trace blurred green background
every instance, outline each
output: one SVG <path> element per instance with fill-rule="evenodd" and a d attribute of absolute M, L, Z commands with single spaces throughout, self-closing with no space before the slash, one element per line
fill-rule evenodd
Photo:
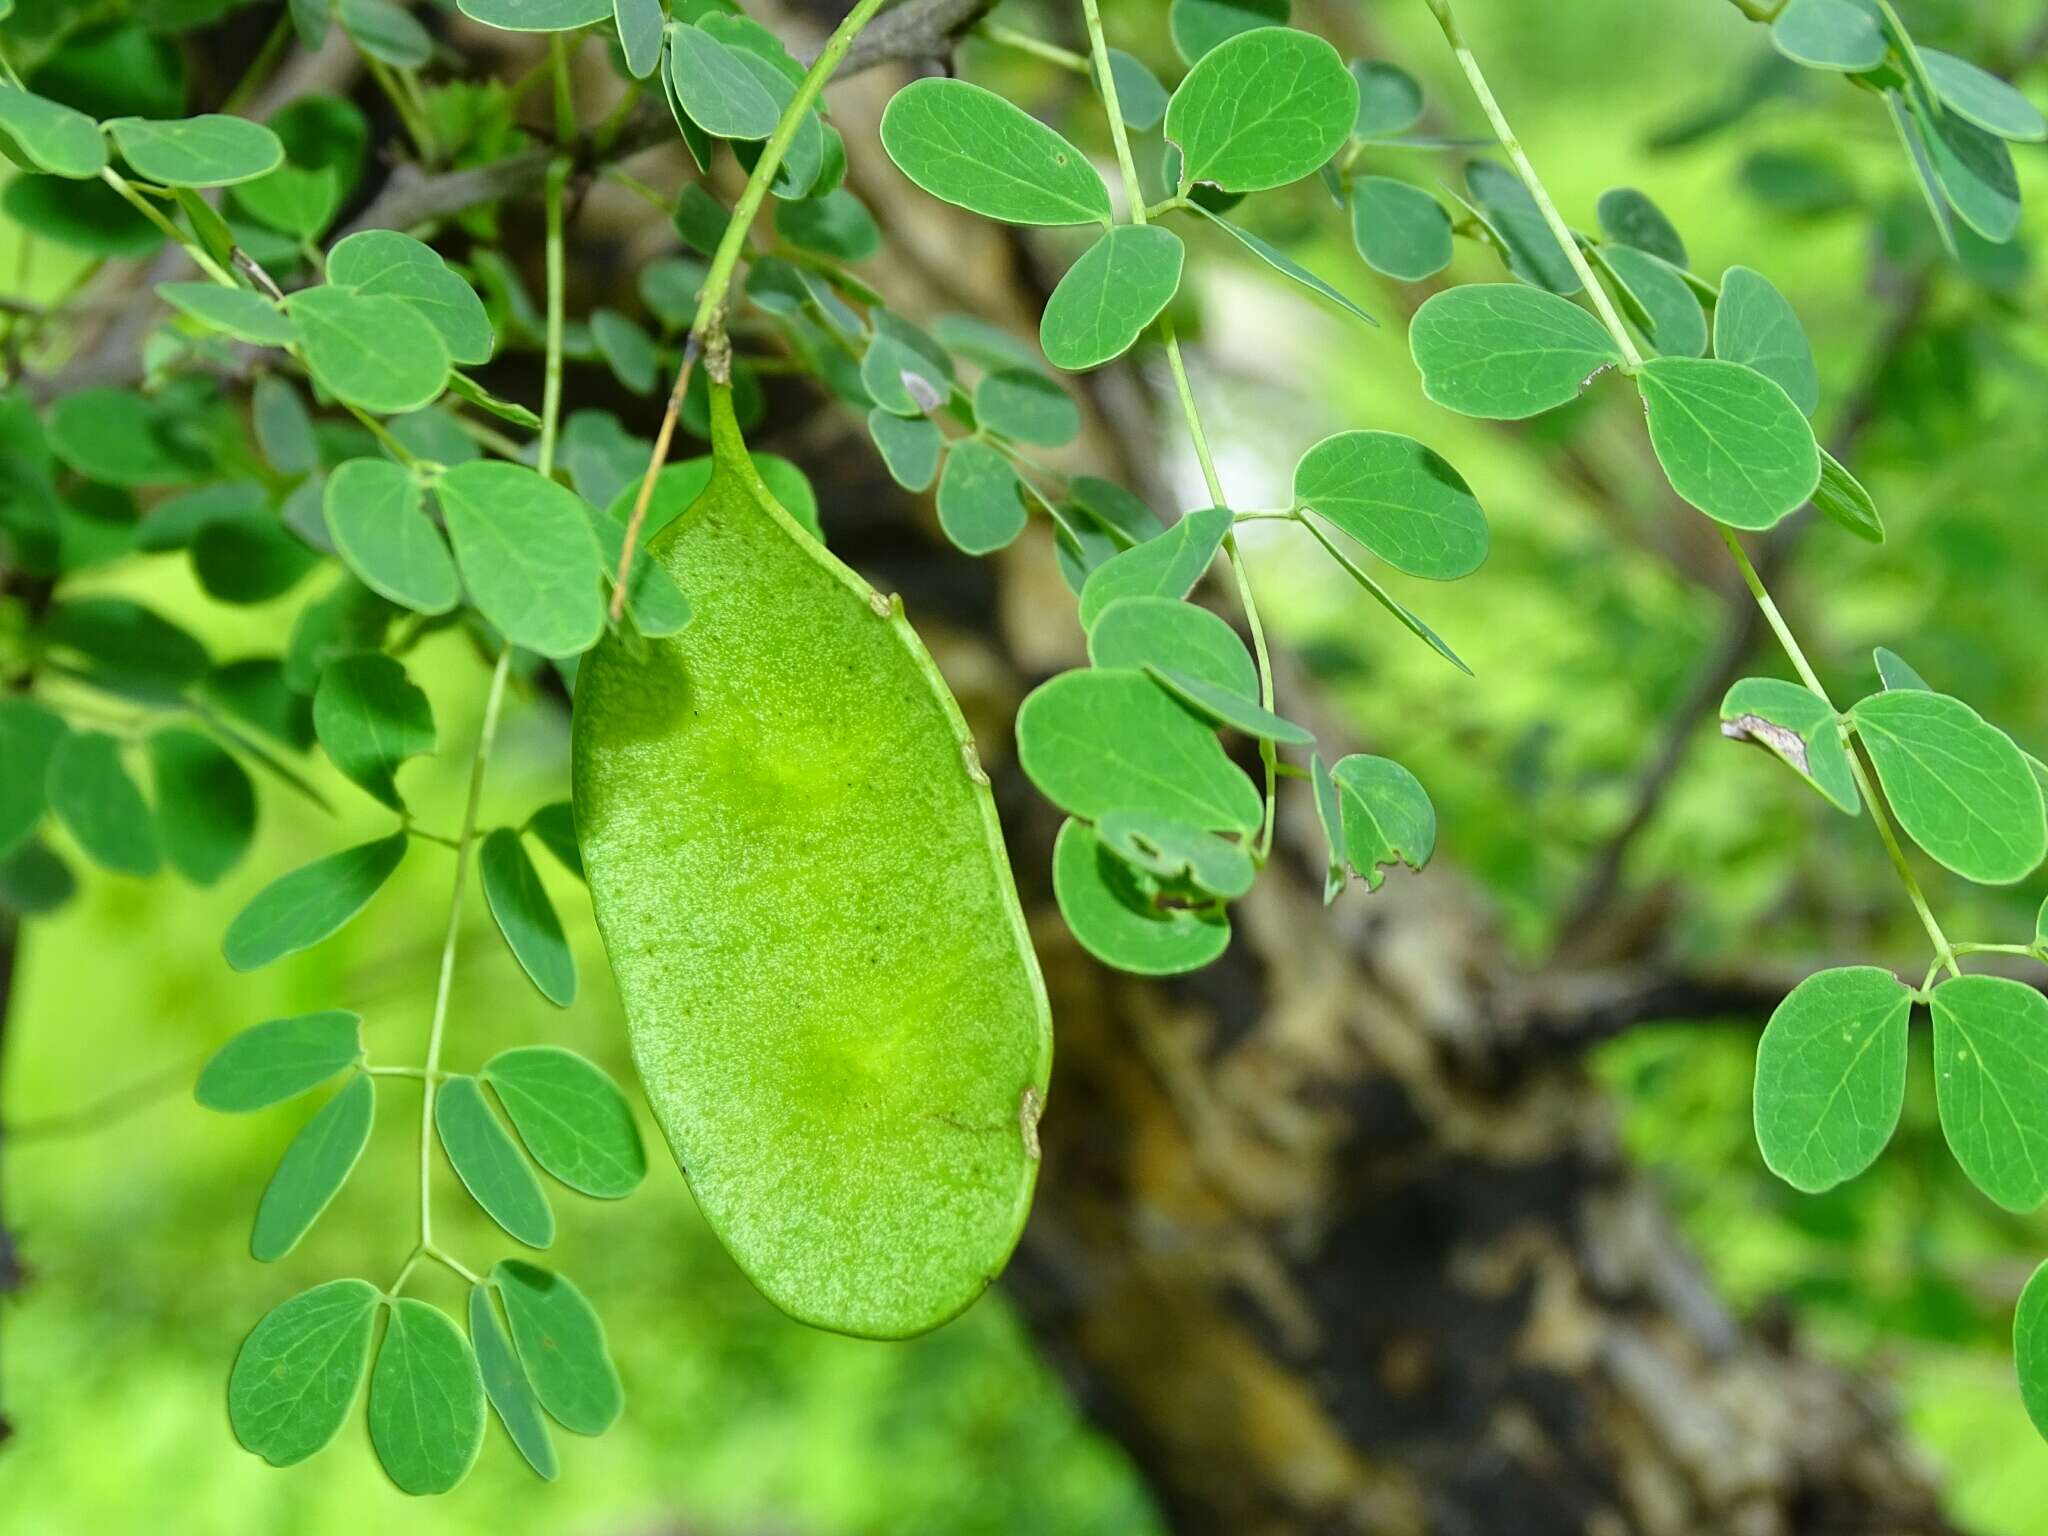
<path fill-rule="evenodd" d="M 380 1078 L 379 1130 L 364 1166 L 299 1250 L 270 1270 L 245 1256 L 255 1195 L 302 1114 L 210 1117 L 187 1091 L 199 1061 L 236 1028 L 345 999 L 364 1013 L 372 1052 L 403 1060 L 424 1034 L 447 897 L 447 854 L 420 844 L 369 914 L 323 946 L 253 977 L 230 974 L 217 950 L 227 920 L 272 873 L 388 827 L 388 817 L 335 777 L 338 824 L 268 787 L 253 856 L 214 890 L 86 875 L 81 900 L 27 932 L 7 1042 L 7 1207 L 35 1276 L 0 1318 L 0 1381 L 17 1436 L 0 1453 L 0 1532 L 400 1531 L 1141 1533 L 1157 1521 L 1122 1453 L 1080 1421 L 998 1293 L 934 1336 L 902 1346 L 845 1341 L 790 1324 L 754 1295 L 704 1231 L 669 1160 L 619 1209 L 556 1195 L 568 1265 L 608 1321 L 629 1396 L 625 1420 L 600 1442 L 561 1436 L 562 1480 L 543 1492 L 493 1430 L 477 1474 L 446 1502 L 409 1502 L 352 1446 L 278 1474 L 234 1448 L 223 1408 L 227 1363 L 253 1320 L 282 1296 L 340 1273 L 387 1283 L 411 1241 L 417 1103 L 409 1083 Z M 1299 446 L 1343 425 L 1416 433 L 1456 462 L 1490 513 L 1495 552 L 1478 577 L 1451 587 L 1392 581 L 1478 672 L 1467 681 L 1399 632 L 1326 565 L 1283 536 L 1248 541 L 1283 627 L 1370 738 L 1398 750 L 1437 800 L 1443 859 L 1484 882 L 1532 959 L 1554 943 L 1560 913 L 1725 619 L 1719 571 L 1662 496 L 1612 400 L 1513 432 L 1457 419 L 1420 399 L 1394 293 L 1352 255 L 1341 217 L 1311 184 L 1262 203 L 1258 226 L 1390 322 L 1367 332 L 1276 289 L 1216 238 L 1195 241 L 1196 370 L 1231 491 L 1252 506 L 1275 500 Z M 1968 1529 L 2005 1536 L 2048 1531 L 2048 1454 L 2019 1409 L 2008 1355 L 2011 1301 L 2048 1246 L 2048 1223 L 2003 1215 L 1970 1191 L 1941 1144 L 1922 1039 L 1902 1134 L 1874 1172 L 1824 1198 L 1800 1198 L 1764 1173 L 1749 1128 L 1755 1020 L 1640 1031 L 1601 1052 L 1633 1151 L 1656 1168 L 1715 1278 L 1742 1311 L 1782 1311 L 1816 1346 L 1892 1378 Z M 1607 0 L 1566 7 L 1468 0 L 1466 24 L 1523 139 L 1576 223 L 1608 185 L 1642 186 L 1677 220 L 1701 272 L 1757 264 L 1795 301 L 1820 354 L 1828 411 L 1867 369 L 1888 311 L 1870 273 L 1923 254 L 1930 233 L 1879 105 L 1846 89 L 1772 98 L 1716 135 L 1656 153 L 1658 135 L 1729 96 L 1769 51 L 1764 34 L 1717 0 Z M 2048 745 L 2048 692 L 2041 685 L 2048 564 L 2042 278 L 2026 259 L 1935 279 L 1923 328 L 1879 376 L 1881 413 L 1853 465 L 1878 498 L 1892 537 L 1877 549 L 1816 528 L 1783 581 L 1788 607 L 1829 685 L 1851 699 L 1874 686 L 1869 647 L 1886 643 L 2041 753 Z M 1707 724 L 1626 869 L 1630 893 L 1655 895 L 1682 950 L 1731 967 L 1850 955 L 1920 965 L 1912 927 L 1869 829 L 1833 815 L 1762 754 L 1719 743 Z M 628 1076 L 614 1003 L 579 886 L 544 864 L 587 984 L 567 1016 L 536 999 L 471 898 L 448 1050 L 457 1070 L 510 1043 L 559 1039 Z M 314 585 L 256 610 L 206 603 L 177 556 L 127 562 L 94 583 L 148 595 L 225 657 L 272 648 Z M 442 638 L 413 663 L 452 751 L 404 771 L 425 825 L 453 823 L 480 692 L 473 654 Z M 1420 4 L 1297 12 L 1344 43 L 1364 36 L 1426 81 L 1442 128 L 1478 126 Z M 567 730 L 556 709 L 516 695 L 486 794 L 485 819 L 515 820 L 561 790 Z M 2043 7 L 2020 0 L 1905 4 L 1916 34 L 1987 62 L 2039 55 Z M 1952 935 L 2023 938 L 2043 893 L 2039 879 L 2006 893 L 1938 881 L 1933 895 Z M 977 44 L 962 69 L 1033 101 L 1045 74 Z M 1168 65 L 1161 6 L 1111 15 L 1112 41 Z M 448 1184 L 435 1209 L 461 1251 L 496 1251 L 485 1223 Z M 2048 200 L 2040 152 L 2020 156 L 2033 232 Z M 1622 494 L 1594 497 L 1565 469 L 1564 441 Z M 1072 17 L 1010 5 L 1011 22 L 1071 38 Z M 1411 157 L 1383 168 L 1428 183 L 1455 163 Z M 138 1083 L 87 1132 L 69 1117 Z M 1487 258 L 1461 249 L 1461 275 L 1489 276 Z M 458 1299 L 440 1273 L 423 1294 Z"/>

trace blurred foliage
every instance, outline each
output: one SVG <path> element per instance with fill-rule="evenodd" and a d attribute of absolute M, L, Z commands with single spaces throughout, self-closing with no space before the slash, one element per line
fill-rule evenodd
<path fill-rule="evenodd" d="M 72 1530 L 711 1530 L 723 1532 L 1134 1532 L 1155 1520 L 1120 1453 L 1082 1426 L 998 1295 L 940 1333 L 907 1345 L 869 1345 L 800 1329 L 755 1296 L 696 1220 L 671 1163 L 600 1230 L 587 1204 L 560 1201 L 565 1237 L 607 1257 L 587 1283 L 613 1326 L 644 1341 L 622 1357 L 629 1412 L 602 1443 L 563 1438 L 564 1482 L 542 1495 L 498 1435 L 458 1499 L 424 1508 L 393 1492 L 367 1456 L 325 1455 L 287 1478 L 234 1451 L 224 1420 L 221 1365 L 260 1306 L 390 1245 L 412 1214 L 376 1204 L 416 1151 L 390 1124 L 371 1148 L 393 1179 L 359 1179 L 279 1274 L 251 1267 L 243 1249 L 256 1187 L 292 1128 L 278 1117 L 208 1120 L 189 1101 L 190 1072 L 232 1028 L 346 995 L 360 1000 L 373 1042 L 425 1031 L 446 872 L 416 848 L 384 901 L 332 943 L 258 977 L 232 977 L 217 957 L 220 929 L 265 877 L 385 821 L 331 775 L 341 829 L 270 789 L 256 858 L 211 892 L 98 878 L 26 945 L 8 1046 L 8 1118 L 53 1133 L 9 1148 L 7 1196 L 36 1276 L 5 1317 L 5 1389 L 18 1436 L 0 1455 L 0 1534 Z M 1357 261 L 1341 219 L 1311 181 L 1274 200 L 1258 228 L 1388 321 L 1368 333 L 1275 286 L 1218 235 L 1194 263 L 1197 388 L 1212 396 L 1223 475 L 1252 504 L 1276 500 L 1296 450 L 1330 428 L 1361 421 L 1422 436 L 1460 465 L 1492 520 L 1492 560 L 1458 587 L 1389 579 L 1477 670 L 1461 679 L 1285 535 L 1246 538 L 1284 629 L 1370 737 L 1394 737 L 1440 809 L 1441 856 L 1486 883 L 1519 950 L 1538 957 L 1726 621 L 1725 573 L 1704 523 L 1662 494 L 1636 434 L 1600 399 L 1526 430 L 1461 421 L 1421 400 L 1404 338 L 1408 297 Z M 1781 1313 L 1820 1347 L 1892 1374 L 1970 1529 L 2034 1536 L 2048 1464 L 2013 1395 L 2007 1343 L 2012 1297 L 2048 1242 L 2043 1219 L 2006 1217 L 1971 1192 L 1941 1147 L 1922 1037 L 1899 1141 L 1870 1174 L 1821 1198 L 1798 1197 L 1764 1172 L 1749 1122 L 1755 1020 L 1639 1032 L 1602 1052 L 1630 1150 L 1658 1170 L 1716 1282 L 1744 1313 Z M 1469 7 L 1510 113 L 1576 223 L 1608 185 L 1642 186 L 1678 221 L 1701 271 L 1755 263 L 1793 299 L 1821 357 L 1824 427 L 1872 365 L 1907 270 L 1934 254 L 1924 213 L 1876 104 L 1778 69 L 1762 31 L 1716 0 L 1531 7 L 1494 0 Z M 1808 533 L 1779 584 L 1828 684 L 1851 699 L 1874 685 L 1869 648 L 1884 643 L 2043 751 L 2040 487 L 2048 482 L 2041 263 L 2024 256 L 1932 278 L 1923 325 L 1875 374 L 1879 411 L 1852 464 L 1879 500 L 1891 538 L 1871 548 L 1822 526 Z M 1658 814 L 1630 851 L 1627 891 L 1668 909 L 1679 948 L 1715 962 L 1919 954 L 1875 840 L 1702 719 Z M 499 946 L 470 942 L 450 1046 L 459 1067 L 547 1032 L 624 1072 L 616 1008 L 601 984 L 566 1021 L 545 1011 Z M 1429 85 L 1434 132 L 1479 126 L 1420 4 L 1301 8 L 1346 50 L 1396 58 Z M 1913 0 L 1915 33 L 2043 86 L 2039 6 L 2027 0 Z M 230 613 L 200 600 L 181 562 L 159 556 L 121 576 L 229 656 L 273 642 L 305 595 Z M 563 758 L 566 722 L 531 696 L 516 698 L 490 800 L 523 811 Z M 2003 893 L 1940 880 L 1934 894 L 1951 932 L 1991 938 L 2027 929 L 2040 879 Z M 977 43 L 962 66 L 1055 119 L 1090 106 L 1072 81 Z M 474 735 L 460 641 L 436 640 L 415 666 L 451 742 Z M 51 1122 L 117 1088 L 162 1080 L 105 1132 L 77 1137 Z M 462 756 L 448 753 L 407 781 L 428 825 L 455 813 Z M 584 902 L 548 867 L 586 976 L 604 974 Z M 1148 1 L 1115 22 L 1164 66 L 1163 7 Z M 1014 19 L 1071 44 L 1077 18 L 1017 4 Z M 1386 170 L 1426 182 L 1453 167 L 1386 152 Z M 2042 155 L 2019 157 L 2031 209 L 2043 206 Z M 31 283 L 50 293 L 68 274 L 46 262 Z M 1465 250 L 1458 276 L 1483 276 L 1488 258 Z M 386 1117 L 411 1118 L 403 1089 L 387 1095 Z M 0 223 L 0 273 L 16 269 Z"/>

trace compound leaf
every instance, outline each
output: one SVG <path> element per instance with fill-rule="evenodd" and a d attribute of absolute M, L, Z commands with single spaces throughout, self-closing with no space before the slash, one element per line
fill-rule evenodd
<path fill-rule="evenodd" d="M 33 167 L 60 177 L 82 179 L 97 177 L 108 161 L 102 129 L 92 118 L 74 108 L 15 87 L 0 84 L 0 141 L 9 141 Z"/>
<path fill-rule="evenodd" d="M 1022 531 L 1028 516 L 1021 497 L 1022 481 L 1007 457 L 995 447 L 976 439 L 967 439 L 954 444 L 948 452 L 936 499 L 940 526 L 954 545 L 970 555 L 983 555 L 1008 546 Z"/>
<path fill-rule="evenodd" d="M 1435 197 L 1405 182 L 1382 176 L 1363 176 L 1351 184 L 1350 212 L 1353 240 L 1358 253 L 1374 270 L 1403 282 L 1420 282 L 1448 267 L 1454 250 L 1451 220 Z"/>
<path fill-rule="evenodd" d="M 1772 25 L 1772 42 L 1784 56 L 1810 68 L 1859 74 L 1876 68 L 1884 62 L 1889 47 L 1875 12 L 1850 0 L 1791 0 Z"/>

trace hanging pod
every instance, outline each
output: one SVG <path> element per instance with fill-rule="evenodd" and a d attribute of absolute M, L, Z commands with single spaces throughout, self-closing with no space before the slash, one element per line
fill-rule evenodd
<path fill-rule="evenodd" d="M 649 548 L 695 607 L 690 626 L 660 640 L 605 639 L 586 659 L 577 682 L 573 752 L 575 818 L 595 911 L 625 1006 L 634 1057 L 656 1115 L 705 1215 L 740 1266 L 773 1302 L 804 1322 L 856 1335 L 899 1338 L 937 1326 L 967 1306 L 1003 1267 L 1028 1213 L 1051 1050 L 1049 1008 L 1003 847 L 994 803 L 960 710 L 895 599 L 883 597 L 789 518 L 754 470 L 723 387 L 710 391 L 715 469 L 706 490 Z"/>

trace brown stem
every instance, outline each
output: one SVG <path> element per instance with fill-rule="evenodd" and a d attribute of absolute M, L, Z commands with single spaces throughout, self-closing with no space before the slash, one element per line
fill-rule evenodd
<path fill-rule="evenodd" d="M 632 560 L 661 466 L 666 463 L 674 430 L 699 351 L 699 339 L 694 330 L 688 337 L 674 385 L 669 395 L 651 454 L 648 469 L 642 479 L 625 533 L 611 604 L 611 620 L 620 623 L 624 612 Z"/>

